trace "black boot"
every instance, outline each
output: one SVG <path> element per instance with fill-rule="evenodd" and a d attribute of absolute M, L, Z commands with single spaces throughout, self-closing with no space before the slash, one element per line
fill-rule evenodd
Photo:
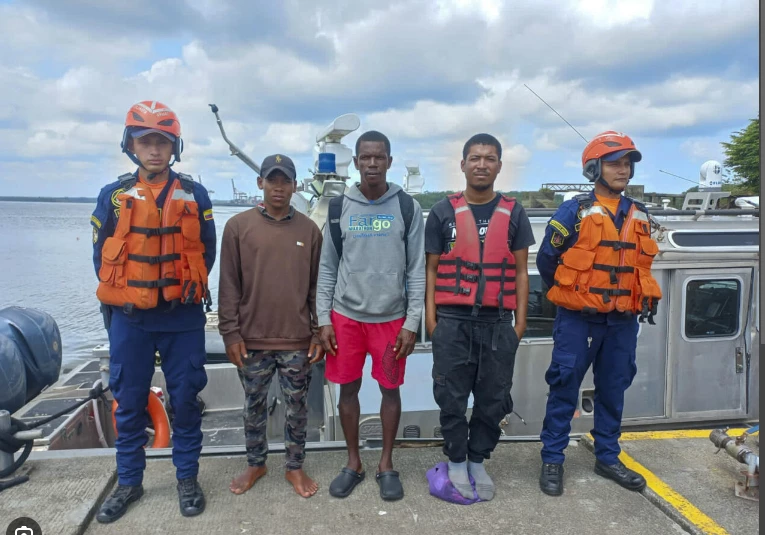
<path fill-rule="evenodd" d="M 177 485 L 180 509 L 182 515 L 187 517 L 199 515 L 204 511 L 206 502 L 203 492 L 196 478 L 179 479 Z"/>
<path fill-rule="evenodd" d="M 138 500 L 144 493 L 142 485 L 135 486 L 119 485 L 105 501 L 102 505 L 96 517 L 98 523 L 110 523 L 115 521 L 124 515 L 130 504 Z"/>
<path fill-rule="evenodd" d="M 629 490 L 640 491 L 644 489 L 646 485 L 646 481 L 641 475 L 634 471 L 629 469 L 621 462 L 612 465 L 608 465 L 596 460 L 595 468 L 594 470 L 596 474 L 614 480 L 621 486 Z"/>
<path fill-rule="evenodd" d="M 563 482 L 562 484 L 564 468 L 562 464 L 544 463 L 541 470 L 539 482 L 541 490 L 546 494 L 553 496 L 560 496 L 563 492 Z"/>

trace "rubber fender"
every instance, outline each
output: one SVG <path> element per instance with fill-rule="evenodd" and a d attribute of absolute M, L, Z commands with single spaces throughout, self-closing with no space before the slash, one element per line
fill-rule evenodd
<path fill-rule="evenodd" d="M 154 431 L 154 440 L 151 448 L 166 448 L 170 446 L 170 424 L 169 417 L 163 403 L 158 396 L 154 392 L 150 391 L 149 393 L 147 411 L 151 419 Z M 112 420 L 116 438 L 118 435 L 116 420 L 116 413 L 118 406 L 117 400 L 113 400 L 112 407 Z"/>

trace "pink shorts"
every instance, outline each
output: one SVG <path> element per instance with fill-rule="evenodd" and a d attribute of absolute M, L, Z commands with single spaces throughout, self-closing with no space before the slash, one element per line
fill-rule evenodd
<path fill-rule="evenodd" d="M 362 323 L 337 313 L 333 310 L 330 315 L 337 342 L 336 356 L 326 353 L 325 378 L 336 384 L 345 384 L 361 379 L 367 354 L 372 355 L 372 376 L 383 388 L 394 389 L 403 384 L 406 358 L 395 360 L 395 346 L 398 335 L 405 321 L 403 318 L 383 323 Z"/>

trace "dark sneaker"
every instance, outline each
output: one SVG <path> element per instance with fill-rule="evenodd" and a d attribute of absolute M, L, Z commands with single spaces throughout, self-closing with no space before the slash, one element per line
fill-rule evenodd
<path fill-rule="evenodd" d="M 621 486 L 629 490 L 640 491 L 644 489 L 646 485 L 646 481 L 641 475 L 634 471 L 629 469 L 621 462 L 611 465 L 607 465 L 596 460 L 595 468 L 594 470 L 596 474 L 614 480 Z"/>
<path fill-rule="evenodd" d="M 204 511 L 206 502 L 203 492 L 196 478 L 187 478 L 178 480 L 177 488 L 178 492 L 180 509 L 182 515 L 187 517 L 199 515 Z"/>
<path fill-rule="evenodd" d="M 540 489 L 546 494 L 552 496 L 560 496 L 563 492 L 563 486 L 562 482 L 564 469 L 562 464 L 547 463 L 543 463 L 539 479 Z"/>
<path fill-rule="evenodd" d="M 118 485 L 111 495 L 105 500 L 96 516 L 96 520 L 100 523 L 110 523 L 115 521 L 124 515 L 130 504 L 138 500 L 144 493 L 142 485 L 134 486 Z"/>

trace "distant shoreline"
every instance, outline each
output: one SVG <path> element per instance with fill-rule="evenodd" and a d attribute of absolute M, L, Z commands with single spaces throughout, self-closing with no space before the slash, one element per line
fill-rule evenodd
<path fill-rule="evenodd" d="M 11 196 L 0 196 L 0 201 L 15 202 L 44 202 L 67 203 L 95 203 L 98 198 L 80 197 L 33 197 Z"/>
<path fill-rule="evenodd" d="M 94 204 L 97 202 L 97 198 L 83 197 L 34 197 L 12 196 L 0 196 L 0 201 L 9 202 L 36 202 L 59 203 L 79 203 Z M 231 206 L 252 207 L 256 205 L 236 203 L 228 201 L 212 200 L 213 206 Z"/>

